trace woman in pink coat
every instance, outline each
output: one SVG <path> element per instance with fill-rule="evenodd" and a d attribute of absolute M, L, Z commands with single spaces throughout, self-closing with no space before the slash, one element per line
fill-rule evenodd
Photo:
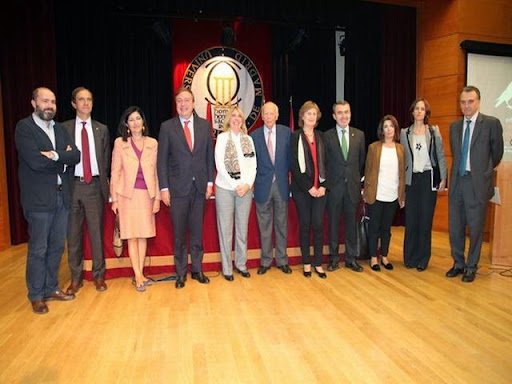
<path fill-rule="evenodd" d="M 128 251 L 134 274 L 134 283 L 137 291 L 144 292 L 147 286 L 152 282 L 144 276 L 143 271 L 147 247 L 147 238 L 154 237 L 156 233 L 155 222 L 155 214 L 160 210 L 160 194 L 157 173 L 157 141 L 149 136 L 146 121 L 142 111 L 139 107 L 133 106 L 126 109 L 121 117 L 118 129 L 120 136 L 115 140 L 112 158 L 110 189 L 112 200 L 112 210 L 119 213 L 119 218 L 121 238 L 127 240 L 128 246 Z"/>

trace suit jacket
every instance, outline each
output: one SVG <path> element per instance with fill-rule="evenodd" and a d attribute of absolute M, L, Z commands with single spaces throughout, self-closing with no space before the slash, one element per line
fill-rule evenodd
<path fill-rule="evenodd" d="M 15 131 L 15 142 L 18 153 L 19 165 L 18 173 L 21 196 L 21 201 L 24 211 L 48 211 L 55 208 L 57 197 L 56 186 L 58 182 L 57 175 L 61 176 L 65 207 L 70 207 L 70 186 L 66 166 L 72 166 L 78 163 L 80 159 L 80 153 L 64 126 L 58 123 L 54 124 L 55 140 L 55 149 L 47 135 L 35 122 L 32 115 L 19 121 Z M 50 150 L 57 152 L 59 159 L 55 161 L 44 156 L 40 152 Z M 67 146 L 71 147 L 71 151 L 66 151 Z"/>
<path fill-rule="evenodd" d="M 254 198 L 256 202 L 262 203 L 268 200 L 270 195 L 270 191 L 274 175 L 275 175 L 280 195 L 283 200 L 287 201 L 289 197 L 289 164 L 290 128 L 283 125 L 277 124 L 276 127 L 275 160 L 275 164 L 272 164 L 264 134 L 264 126 L 258 128 L 251 133 L 255 148 L 257 161 L 257 172 L 254 184 Z"/>
<path fill-rule="evenodd" d="M 307 142 L 307 139 L 304 134 L 302 129 L 297 131 L 296 131 L 291 135 L 290 144 L 290 165 L 292 173 L 292 180 L 290 188 L 293 192 L 300 192 L 307 193 L 314 185 L 314 166 L 312 154 L 307 144 L 304 145 L 305 169 L 304 173 L 301 172 L 299 164 L 299 151 L 298 147 L 299 143 L 299 137 L 302 137 L 303 144 Z M 314 132 L 315 138 L 315 142 L 318 143 L 322 142 L 324 150 L 324 159 L 326 158 L 325 151 L 325 140 L 322 132 L 315 129 Z M 318 184 L 319 187 L 326 187 L 326 180 Z M 316 145 L 317 151 L 317 162 L 320 155 L 318 149 L 320 146 L 319 144 Z"/>
<path fill-rule="evenodd" d="M 447 180 L 447 170 L 443 143 L 439 128 L 436 126 L 429 126 L 429 129 L 426 129 L 425 133 L 425 137 L 427 145 L 427 149 L 430 156 L 431 164 L 436 165 L 433 149 L 436 151 L 441 178 L 441 180 Z M 400 136 L 400 143 L 404 146 L 405 152 L 405 169 L 406 173 L 405 180 L 406 185 L 411 185 L 412 181 L 413 165 L 413 160 L 414 162 L 412 147 L 413 149 L 413 141 L 412 134 L 413 126 L 401 129 Z M 431 136 L 430 127 L 433 131 L 435 139 L 435 148 L 431 149 Z"/>
<path fill-rule="evenodd" d="M 343 156 L 337 132 L 336 127 L 329 130 L 325 133 L 325 139 L 327 162 L 327 172 L 328 188 L 332 189 L 346 180 L 350 200 L 354 203 L 358 203 L 361 198 L 361 176 L 364 172 L 364 168 L 366 153 L 365 137 L 363 132 L 356 128 L 349 126 L 348 133 L 350 137 L 349 144 L 348 158 L 346 161 Z"/>
<path fill-rule="evenodd" d="M 113 201 L 117 201 L 117 196 L 120 195 L 130 198 L 132 197 L 139 166 L 139 160 L 132 146 L 130 137 L 126 142 L 120 137 L 115 140 L 112 160 L 110 190 Z M 158 144 L 156 140 L 145 135 L 144 140 L 144 145 L 141 156 L 140 163 L 150 198 L 160 199 L 160 193 L 157 174 L 157 152 Z"/>
<path fill-rule="evenodd" d="M 380 168 L 380 162 L 383 144 L 380 140 L 373 143 L 369 146 L 366 160 L 365 169 L 364 191 L 363 195 L 366 202 L 369 204 L 375 203 L 377 194 L 378 179 Z M 396 142 L 396 150 L 398 161 L 399 182 L 397 194 L 398 194 L 398 201 L 401 202 L 405 201 L 405 162 L 404 147 L 400 144 Z"/>
<path fill-rule="evenodd" d="M 98 164 L 100 185 L 101 186 L 102 196 L 105 202 L 108 202 L 109 198 L 109 187 L 108 180 L 110 172 L 111 157 L 110 140 L 110 134 L 107 126 L 94 120 L 91 120 L 96 154 L 96 159 Z M 75 141 L 75 137 L 76 119 L 71 119 L 62 123 L 66 128 L 74 143 Z M 69 175 L 72 181 L 74 177 L 75 168 L 74 166 L 69 168 Z M 74 183 L 70 182 L 71 189 L 71 193 L 73 193 L 74 187 Z"/>
<path fill-rule="evenodd" d="M 191 190 L 194 179 L 199 193 L 205 193 L 208 182 L 214 182 L 214 163 L 213 146 L 210 123 L 206 120 L 194 115 L 193 119 L 194 139 L 194 146 L 192 152 L 187 143 L 182 125 L 178 116 L 176 116 L 162 123 L 160 128 L 159 137 L 158 166 L 158 176 L 161 189 L 168 188 L 172 196 L 179 197 L 187 196 Z"/>
<path fill-rule="evenodd" d="M 470 163 L 472 180 L 476 195 L 482 204 L 486 202 L 494 195 L 494 189 L 493 170 L 500 162 L 502 158 L 504 150 L 503 135 L 503 128 L 498 118 L 478 113 L 470 145 Z M 450 124 L 450 144 L 453 157 L 451 172 L 451 187 L 449 190 L 450 197 L 454 193 L 460 177 L 458 172 L 461 154 L 463 127 L 464 118 Z"/>

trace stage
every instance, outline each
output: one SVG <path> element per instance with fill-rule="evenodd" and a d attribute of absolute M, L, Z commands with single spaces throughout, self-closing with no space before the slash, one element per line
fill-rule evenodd
<path fill-rule="evenodd" d="M 161 208 L 156 217 L 156 237 L 148 240 L 148 244 L 145 273 L 147 275 L 173 274 L 175 271 L 173 253 L 173 231 L 169 208 L 161 203 Z M 130 260 L 128 254 L 126 241 L 123 242 L 123 251 L 121 257 L 116 257 L 112 245 L 114 222 L 115 217 L 108 203 L 105 207 L 104 232 L 104 243 L 106 267 L 105 279 L 120 277 L 133 276 Z M 211 199 L 206 202 L 203 237 L 204 252 L 203 265 L 203 271 L 220 271 L 221 267 L 215 207 L 215 200 Z M 298 219 L 294 201 L 290 197 L 288 209 L 288 236 L 287 253 L 289 257 L 289 265 L 301 264 L 299 241 Z M 255 203 L 253 202 L 249 220 L 247 265 L 249 269 L 259 267 L 260 251 L 259 230 L 256 216 Z M 89 240 L 86 229 L 84 232 L 84 278 L 92 281 L 92 264 Z M 327 214 L 324 220 L 325 225 L 324 236 L 324 262 L 327 262 L 328 252 L 327 245 Z M 340 227 L 340 252 L 342 261 L 344 257 L 343 225 Z"/>

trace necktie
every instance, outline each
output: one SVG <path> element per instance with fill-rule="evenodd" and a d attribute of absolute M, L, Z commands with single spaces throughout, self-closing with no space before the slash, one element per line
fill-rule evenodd
<path fill-rule="evenodd" d="M 345 134 L 346 133 L 346 129 L 342 129 L 342 153 L 345 159 L 346 160 L 347 160 L 348 150 L 348 146 Z"/>
<path fill-rule="evenodd" d="M 272 130 L 269 129 L 267 146 L 268 146 L 269 155 L 272 163 L 273 165 L 275 161 L 275 159 L 273 146 L 272 137 Z"/>
<path fill-rule="evenodd" d="M 190 132 L 188 125 L 189 124 L 189 120 L 185 120 L 184 123 L 184 133 L 189 147 L 192 152 L 192 150 L 193 148 L 191 135 Z"/>
<path fill-rule="evenodd" d="M 85 182 L 90 183 L 92 179 L 91 163 L 90 158 L 90 153 L 89 140 L 86 128 L 86 122 L 82 121 L 81 139 L 82 151 L 82 155 L 83 177 Z"/>
<path fill-rule="evenodd" d="M 463 177 L 466 173 L 466 167 L 469 149 L 470 124 L 471 122 L 472 121 L 468 120 L 466 122 L 466 127 L 464 131 L 463 141 L 461 153 L 461 157 L 459 165 L 459 175 Z"/>

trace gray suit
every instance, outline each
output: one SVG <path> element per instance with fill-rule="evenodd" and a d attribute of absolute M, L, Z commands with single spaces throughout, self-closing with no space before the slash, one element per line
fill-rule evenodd
<path fill-rule="evenodd" d="M 364 133 L 360 130 L 350 126 L 348 130 L 349 142 L 348 158 L 344 159 L 341 148 L 336 127 L 326 132 L 324 136 L 327 164 L 327 186 L 328 190 L 327 201 L 329 249 L 331 263 L 339 262 L 339 230 L 342 214 L 344 219 L 345 239 L 346 250 L 345 255 L 345 263 L 355 262 L 356 244 L 356 218 L 358 206 L 361 200 L 361 176 L 364 172 L 366 150 Z"/>
<path fill-rule="evenodd" d="M 68 172 L 70 179 L 71 194 L 72 198 L 68 228 L 68 261 L 71 272 L 71 281 L 76 282 L 82 281 L 83 261 L 83 221 L 86 219 L 93 263 L 92 267 L 93 279 L 104 278 L 105 266 L 103 243 L 104 221 L 104 207 L 109 197 L 109 188 L 108 181 L 111 155 L 110 142 L 110 135 L 107 126 L 91 119 L 96 158 L 98 165 L 99 175 L 93 175 L 93 179 L 89 185 L 75 176 L 75 166 L 71 167 Z M 75 136 L 76 119 L 72 119 L 63 123 L 74 142 Z"/>
<path fill-rule="evenodd" d="M 484 225 L 488 200 L 494 195 L 494 169 L 500 162 L 504 152 L 503 135 L 503 127 L 497 118 L 479 113 L 476 120 L 471 140 L 469 161 L 471 170 L 467 175 L 460 176 L 458 172 L 461 155 L 463 132 L 463 118 L 451 124 L 450 129 L 450 142 L 453 159 L 451 174 L 451 184 L 449 192 L 449 218 L 451 253 L 456 268 L 466 268 L 474 272 L 478 265 L 482 243 Z M 469 229 L 470 243 L 467 263 L 464 259 L 466 225 Z"/>

